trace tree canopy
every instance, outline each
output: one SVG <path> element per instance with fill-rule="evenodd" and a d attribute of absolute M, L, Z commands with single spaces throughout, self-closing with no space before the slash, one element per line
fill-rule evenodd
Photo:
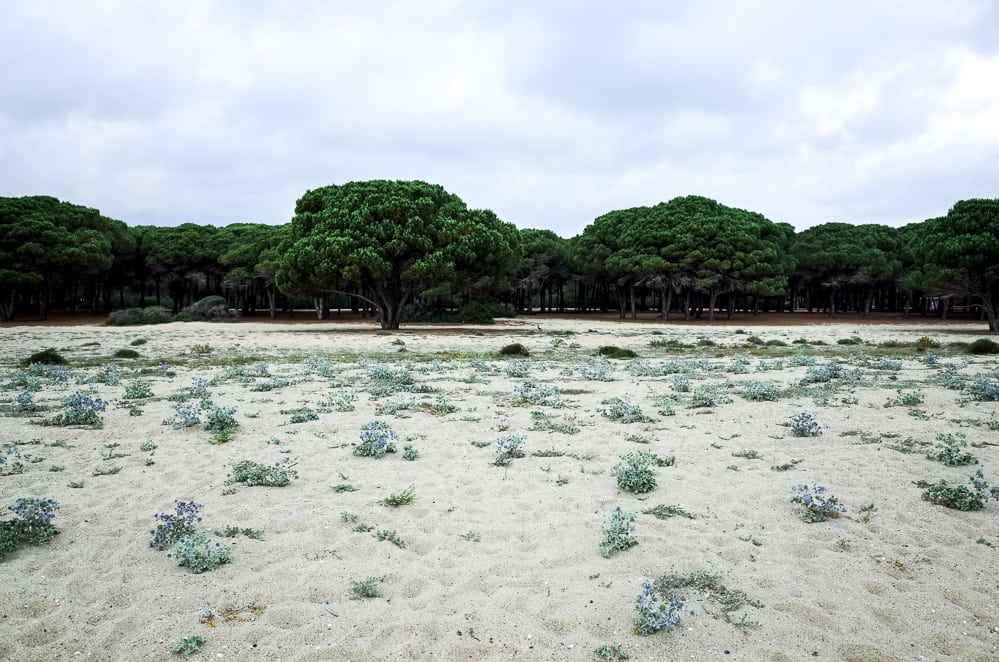
<path fill-rule="evenodd" d="M 303 293 L 344 293 L 366 301 L 378 311 L 382 328 L 398 329 L 404 306 L 425 289 L 445 282 L 466 291 L 492 287 L 514 267 L 521 256 L 518 233 L 514 225 L 502 222 L 492 211 L 469 209 L 463 201 L 440 186 L 418 181 L 377 180 L 329 186 L 307 192 L 296 204 L 289 244 L 275 278 L 281 290 Z"/>

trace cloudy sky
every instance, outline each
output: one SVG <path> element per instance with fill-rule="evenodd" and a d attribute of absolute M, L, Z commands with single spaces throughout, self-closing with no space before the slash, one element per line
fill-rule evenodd
<path fill-rule="evenodd" d="M 130 224 L 288 222 L 296 199 L 310 188 L 362 179 L 420 179 L 441 184 L 475 208 L 490 208 L 506 221 L 572 236 L 604 212 L 698 193 L 803 228 L 830 221 L 897 225 L 944 214 L 959 198 L 999 196 L 999 9 L 991 0 L 795 0 L 605 1 L 277 1 L 0 0 L 0 196 L 47 195 L 93 207 Z"/>

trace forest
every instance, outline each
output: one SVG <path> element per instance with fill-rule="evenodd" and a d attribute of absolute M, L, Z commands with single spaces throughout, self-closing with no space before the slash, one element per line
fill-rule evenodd
<path fill-rule="evenodd" d="M 98 210 L 44 196 L 0 198 L 0 322 L 28 316 L 46 319 L 50 311 L 100 315 L 133 311 L 132 320 L 171 321 L 211 296 L 213 315 L 282 317 L 305 307 L 321 318 L 346 310 L 377 317 L 383 328 L 398 328 L 403 321 L 485 321 L 498 316 L 542 312 L 575 313 L 615 310 L 622 318 L 651 313 L 663 319 L 729 319 L 735 314 L 804 311 L 865 316 L 875 312 L 926 315 L 970 314 L 999 331 L 999 199 L 958 200 L 945 216 L 916 221 L 899 228 L 876 224 L 828 222 L 797 232 L 792 225 L 700 196 L 679 197 L 656 205 L 609 211 L 588 224 L 576 237 L 564 238 L 546 229 L 518 228 L 487 210 L 472 209 L 441 186 L 424 182 L 375 180 L 328 186 L 306 192 L 298 201 L 288 224 L 235 223 L 221 227 L 186 223 L 172 227 L 133 225 L 103 216 Z"/>

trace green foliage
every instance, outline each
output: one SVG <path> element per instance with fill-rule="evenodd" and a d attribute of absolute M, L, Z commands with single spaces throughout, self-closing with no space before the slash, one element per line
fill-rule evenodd
<path fill-rule="evenodd" d="M 216 295 L 211 295 L 202 299 L 183 309 L 181 312 L 174 316 L 174 320 L 183 322 L 196 321 L 218 321 L 231 319 L 235 316 L 230 312 L 226 298 Z"/>
<path fill-rule="evenodd" d="M 51 522 L 60 506 L 58 502 L 47 498 L 19 498 L 8 509 L 16 515 L 13 519 L 0 521 L 0 561 L 22 544 L 37 545 L 47 542 L 60 532 Z"/>
<path fill-rule="evenodd" d="M 601 346 L 598 350 L 599 355 L 607 358 L 616 359 L 629 359 L 638 357 L 637 353 L 632 350 L 615 346 Z"/>
<path fill-rule="evenodd" d="M 599 645 L 594 651 L 597 656 L 605 660 L 613 661 L 626 660 L 630 659 L 628 652 L 624 649 L 622 644 L 615 643 Z"/>
<path fill-rule="evenodd" d="M 401 492 L 397 493 L 392 493 L 387 497 L 378 502 L 381 504 L 387 506 L 395 507 L 412 504 L 415 499 L 415 486 L 412 485 Z"/>
<path fill-rule="evenodd" d="M 290 468 L 292 465 L 287 462 L 280 462 L 270 466 L 247 460 L 243 460 L 234 465 L 232 472 L 225 482 L 226 486 L 240 483 L 249 486 L 264 486 L 281 487 L 289 485 L 292 479 L 298 478 L 297 472 Z"/>
<path fill-rule="evenodd" d="M 651 422 L 653 419 L 644 414 L 638 406 L 630 403 L 623 399 L 616 397 L 612 397 L 601 402 L 601 404 L 607 405 L 607 408 L 599 410 L 602 415 L 613 421 L 623 423 L 646 422 Z"/>
<path fill-rule="evenodd" d="M 618 507 L 609 514 L 603 526 L 602 531 L 604 538 L 600 545 L 601 554 L 607 559 L 615 552 L 628 549 L 639 543 L 633 536 L 636 513 L 623 511 Z"/>
<path fill-rule="evenodd" d="M 967 446 L 966 435 L 962 433 L 938 433 L 936 437 L 937 441 L 935 453 L 928 454 L 927 458 L 939 461 L 948 466 L 962 466 L 979 463 L 977 458 L 970 453 L 960 450 Z"/>
<path fill-rule="evenodd" d="M 32 354 L 25 359 L 21 360 L 19 364 L 23 367 L 27 367 L 33 364 L 52 365 L 69 365 L 69 361 L 56 350 L 52 347 Z"/>
<path fill-rule="evenodd" d="M 967 347 L 968 354 L 984 355 L 999 354 L 999 343 L 987 338 L 983 338 L 970 342 Z"/>
<path fill-rule="evenodd" d="M 124 348 L 116 351 L 113 355 L 114 358 L 129 359 L 134 359 L 142 357 L 138 351 L 126 348 Z"/>
<path fill-rule="evenodd" d="M 519 256 L 519 234 L 513 225 L 504 223 L 488 210 L 469 210 L 462 200 L 439 186 L 417 181 L 389 181 L 379 180 L 332 185 L 307 192 L 297 201 L 288 243 L 282 253 L 276 276 L 277 287 L 291 294 L 334 290 L 356 296 L 376 307 L 382 329 L 398 329 L 404 307 L 417 295 L 433 286 L 445 286 L 452 291 L 487 290 L 497 287 Z"/>
<path fill-rule="evenodd" d="M 383 577 L 369 577 L 365 579 L 351 582 L 351 599 L 369 599 L 383 597 L 379 585 L 386 579 Z"/>
<path fill-rule="evenodd" d="M 975 511 L 983 509 L 990 499 L 999 500 L 999 487 L 990 487 L 984 478 L 982 470 L 980 468 L 970 479 L 971 489 L 964 485 L 951 486 L 942 481 L 938 484 L 928 486 L 922 494 L 920 498 L 935 504 L 962 511 Z"/>
<path fill-rule="evenodd" d="M 373 535 L 378 541 L 387 541 L 391 542 L 401 549 L 406 549 L 406 543 L 398 537 L 396 531 L 392 530 L 378 530 Z"/>
<path fill-rule="evenodd" d="M 106 321 L 106 325 L 113 326 L 122 326 L 147 325 L 168 323 L 173 321 L 173 317 L 167 309 L 159 306 L 151 306 L 144 308 L 130 308 L 113 312 Z"/>
<path fill-rule="evenodd" d="M 619 456 L 624 461 L 614 467 L 613 472 L 617 479 L 617 483 L 620 489 L 634 493 L 646 493 L 655 489 L 657 483 L 653 467 L 657 466 L 657 458 L 654 454 L 643 451 L 632 451 Z"/>
<path fill-rule="evenodd" d="M 122 398 L 125 400 L 134 400 L 148 398 L 154 396 L 151 387 L 151 383 L 147 381 L 137 380 L 126 384 Z"/>
<path fill-rule="evenodd" d="M 189 568 L 193 573 L 198 574 L 213 570 L 222 565 L 231 562 L 231 551 L 223 547 L 219 543 L 210 541 L 205 533 L 201 531 L 196 531 L 180 538 L 175 544 L 169 556 L 176 558 L 180 566 Z"/>
<path fill-rule="evenodd" d="M 357 456 L 363 456 L 381 458 L 387 453 L 395 453 L 397 435 L 385 421 L 376 421 L 364 424 L 360 435 L 361 443 L 354 447 L 353 454 Z"/>
<path fill-rule="evenodd" d="M 522 343 L 513 343 L 504 346 L 498 351 L 498 355 L 506 357 L 514 356 L 519 357 L 530 357 L 530 352 Z"/>
<path fill-rule="evenodd" d="M 644 514 L 650 514 L 659 519 L 667 519 L 676 516 L 680 516 L 689 519 L 695 519 L 696 515 L 687 511 L 678 505 L 675 506 L 660 504 L 652 508 L 641 511 Z"/>
<path fill-rule="evenodd" d="M 199 651 L 204 644 L 204 638 L 198 635 L 190 635 L 184 637 L 175 645 L 170 649 L 173 653 L 184 656 L 189 656 Z"/>

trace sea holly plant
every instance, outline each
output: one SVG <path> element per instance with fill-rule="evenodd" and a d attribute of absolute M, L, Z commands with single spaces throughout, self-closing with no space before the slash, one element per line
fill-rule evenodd
<path fill-rule="evenodd" d="M 989 500 L 999 500 L 999 486 L 991 486 L 986 482 L 982 470 L 978 469 L 970 479 L 971 489 L 964 485 L 949 486 L 944 482 L 931 486 L 922 493 L 921 498 L 935 504 L 962 511 L 975 511 L 983 509 Z"/>
<path fill-rule="evenodd" d="M 614 467 L 613 472 L 617 479 L 618 486 L 623 490 L 634 493 L 646 493 L 655 489 L 657 483 L 653 467 L 658 465 L 658 459 L 655 454 L 644 451 L 631 451 L 620 456 L 622 462 Z"/>
<path fill-rule="evenodd" d="M 60 532 L 50 523 L 60 506 L 58 502 L 48 498 L 20 498 L 7 508 L 14 513 L 16 517 L 10 520 L 0 521 L 0 561 L 9 553 L 14 551 L 21 544 L 39 545 L 50 540 Z"/>
<path fill-rule="evenodd" d="M 823 429 L 816 419 L 812 415 L 803 411 L 790 417 L 789 425 L 794 436 L 805 437 L 813 437 L 822 435 Z"/>
<path fill-rule="evenodd" d="M 395 453 L 397 449 L 395 442 L 398 436 L 385 421 L 368 422 L 362 427 L 360 435 L 361 443 L 354 447 L 353 455 L 381 458 L 387 453 Z"/>
<path fill-rule="evenodd" d="M 626 550 L 639 543 L 633 536 L 636 513 L 624 511 L 619 506 L 609 514 L 603 526 L 602 531 L 604 538 L 600 545 L 601 554 L 608 559 L 614 552 Z"/>
<path fill-rule="evenodd" d="M 196 531 L 196 525 L 201 519 L 198 514 L 203 505 L 192 501 L 188 502 L 176 500 L 175 513 L 159 513 L 153 516 L 157 522 L 156 527 L 151 532 L 153 538 L 149 546 L 157 550 L 163 550 L 173 545 L 181 538 Z"/>
<path fill-rule="evenodd" d="M 526 457 L 522 446 L 525 438 L 518 436 L 507 436 L 499 439 L 495 442 L 497 454 L 492 464 L 499 466 L 505 467 L 509 466 L 514 459 Z"/>
<path fill-rule="evenodd" d="M 686 611 L 685 604 L 674 595 L 660 596 L 650 582 L 644 582 L 642 593 L 636 599 L 635 609 L 637 614 L 634 628 L 636 633 L 643 636 L 651 635 L 661 631 L 671 631 L 681 624 L 681 615 Z"/>
<path fill-rule="evenodd" d="M 64 400 L 65 411 L 45 420 L 42 424 L 52 426 L 80 426 L 101 427 L 103 423 L 101 415 L 107 407 L 107 402 L 98 397 L 92 397 L 86 394 L 75 392 Z"/>
<path fill-rule="evenodd" d="M 831 495 L 826 495 L 826 488 L 813 483 L 811 487 L 804 485 L 798 485 L 791 489 L 795 493 L 790 502 L 801 505 L 800 515 L 803 521 L 810 523 L 816 523 L 839 517 L 840 514 L 847 512 L 846 508 L 840 504 L 837 498 Z"/>

